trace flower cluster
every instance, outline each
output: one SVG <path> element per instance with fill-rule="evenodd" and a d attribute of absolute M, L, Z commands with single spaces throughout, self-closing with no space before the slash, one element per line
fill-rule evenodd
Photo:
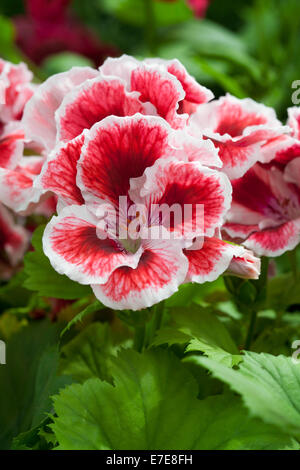
<path fill-rule="evenodd" d="M 154 59 L 140 61 L 125 55 L 117 59 L 108 58 L 98 70 L 87 67 L 75 67 L 68 71 L 51 77 L 38 87 L 26 104 L 21 122 L 23 134 L 8 141 L 15 150 L 18 145 L 32 145 L 40 155 L 15 160 L 14 151 L 9 152 L 12 163 L 2 168 L 0 200 L 16 211 L 32 211 L 52 193 L 58 198 L 57 213 L 47 225 L 43 239 L 44 251 L 57 271 L 82 284 L 91 285 L 97 298 L 111 308 L 136 310 L 148 307 L 173 294 L 182 283 L 212 281 L 224 273 L 255 279 L 260 275 L 260 261 L 256 255 L 276 256 L 298 245 L 300 232 L 299 215 L 300 194 L 299 187 L 299 110 L 291 109 L 287 126 L 282 125 L 272 109 L 248 99 L 240 100 L 228 95 L 215 101 L 211 91 L 197 83 L 179 61 Z"/>

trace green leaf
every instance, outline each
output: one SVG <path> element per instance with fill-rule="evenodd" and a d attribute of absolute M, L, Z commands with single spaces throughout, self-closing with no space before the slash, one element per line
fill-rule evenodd
<path fill-rule="evenodd" d="M 25 287 L 30 290 L 37 291 L 42 296 L 52 297 L 71 300 L 81 298 L 92 294 L 91 288 L 88 286 L 82 285 L 71 280 L 67 276 L 58 274 L 51 265 L 49 260 L 43 252 L 42 243 L 42 238 L 45 226 L 40 226 L 34 233 L 32 240 L 32 244 L 36 251 L 27 253 L 24 260 L 25 267 L 24 270 L 26 277 L 24 284 Z"/>
<path fill-rule="evenodd" d="M 85 316 L 96 312 L 105 307 L 97 300 L 98 301 L 96 301 L 89 305 L 76 315 L 75 316 L 67 325 L 63 330 L 60 335 L 63 336 L 72 326 L 80 321 L 82 321 Z"/>
<path fill-rule="evenodd" d="M 205 358 L 199 358 L 198 362 L 211 371 L 213 375 L 229 385 L 235 391 L 241 394 L 244 402 L 251 412 L 262 419 L 266 422 L 276 425 L 284 431 L 296 436 L 299 440 L 300 434 L 300 370 L 299 365 L 293 363 L 291 358 L 280 356 L 274 356 L 263 353 L 259 354 L 251 352 L 246 352 L 244 360 L 240 366 L 239 370 L 233 370 L 211 359 Z"/>
<path fill-rule="evenodd" d="M 113 364 L 114 386 L 94 378 L 87 381 L 82 385 L 75 383 L 53 398 L 57 416 L 51 426 L 59 443 L 58 449 L 122 450 L 127 449 L 133 450 L 140 449 L 150 450 L 179 449 L 262 449 L 297 448 L 295 441 L 256 419 L 252 419 L 236 397 L 228 396 L 217 396 L 202 400 L 197 400 L 197 385 L 192 376 L 175 356 L 164 350 L 151 350 L 142 355 L 131 350 L 123 350 Z"/>
<path fill-rule="evenodd" d="M 117 16 L 120 20 L 132 25 L 145 26 L 146 17 L 145 16 L 147 11 L 145 7 L 145 2 L 150 0 L 102 0 L 102 7 L 108 12 Z M 191 10 L 187 5 L 185 0 L 178 0 L 174 3 L 160 2 L 153 1 L 152 4 L 155 21 L 158 26 L 166 26 L 183 22 L 193 17 L 193 14 Z"/>
<path fill-rule="evenodd" d="M 5 59 L 16 63 L 20 62 L 22 59 L 21 55 L 17 49 L 15 45 L 15 32 L 14 27 L 11 21 L 7 18 L 0 16 L 0 56 Z"/>
<path fill-rule="evenodd" d="M 154 345 L 158 345 L 166 343 L 170 344 L 179 343 L 189 343 L 186 350 L 188 352 L 202 352 L 208 356 L 218 361 L 230 366 L 236 365 L 243 359 L 224 324 L 219 320 L 217 316 L 208 309 L 197 307 L 189 307 L 188 309 L 180 308 L 174 308 L 171 312 L 172 317 L 176 325 L 176 328 L 160 329 L 154 341 Z"/>
<path fill-rule="evenodd" d="M 42 66 L 44 71 L 49 75 L 51 75 L 62 72 L 67 71 L 71 68 L 75 66 L 83 67 L 86 66 L 93 66 L 93 62 L 87 58 L 81 55 L 69 52 L 60 53 L 48 56 L 43 62 Z"/>
<path fill-rule="evenodd" d="M 202 57 L 221 59 L 238 67 L 243 70 L 247 71 L 251 78 L 257 81 L 261 79 L 261 74 L 260 67 L 257 61 L 248 54 L 245 44 L 240 37 L 224 27 L 218 24 L 212 22 L 206 19 L 199 21 L 195 19 L 178 26 L 175 30 L 168 35 L 168 39 L 174 41 L 179 41 L 190 44 L 190 46 L 195 53 Z"/>
<path fill-rule="evenodd" d="M 292 273 L 287 273 L 274 278 L 269 281 L 268 285 L 267 308 L 273 308 L 277 311 L 284 310 L 289 306 L 295 304 L 299 304 L 300 302 L 299 279 L 295 279 Z"/>
<path fill-rule="evenodd" d="M 97 377 L 110 382 L 112 381 L 109 371 L 109 358 L 113 351 L 109 325 L 96 322 L 87 327 L 71 341 L 62 348 L 62 357 L 60 369 L 60 373 L 71 376 L 74 381 L 83 382 L 92 377 Z"/>
<path fill-rule="evenodd" d="M 55 345 L 59 336 L 58 327 L 44 322 L 33 323 L 23 329 L 12 337 L 7 346 L 6 364 L 0 366 L 0 381 L 1 385 L 0 394 L 0 448 L 4 449 L 9 447 L 12 438 L 37 426 L 45 418 L 45 414 L 51 410 L 51 403 L 50 396 L 55 393 L 66 384 L 71 382 L 69 378 L 57 376 L 58 360 L 58 351 Z"/>

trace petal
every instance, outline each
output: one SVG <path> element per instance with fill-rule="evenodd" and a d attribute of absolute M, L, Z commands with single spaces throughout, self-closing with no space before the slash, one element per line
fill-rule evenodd
<path fill-rule="evenodd" d="M 230 207 L 231 199 L 231 186 L 229 181 L 223 173 L 207 168 L 196 162 L 185 163 L 172 159 L 160 159 L 151 167 L 146 169 L 142 177 L 131 181 L 131 197 L 136 202 L 139 195 L 138 202 L 147 206 L 151 214 L 151 221 L 152 225 L 158 224 L 162 216 L 161 222 L 169 229 L 189 238 L 204 234 L 213 234 L 217 226 L 222 225 L 226 213 Z M 170 215 L 173 206 L 176 214 L 172 219 Z M 158 205 L 157 209 L 153 204 Z"/>
<path fill-rule="evenodd" d="M 229 140 L 226 142 L 222 142 L 212 138 L 211 139 L 215 146 L 219 151 L 219 156 L 223 163 L 222 171 L 224 171 L 230 179 L 235 179 L 244 175 L 261 157 L 260 143 L 255 142 L 254 144 L 251 137 L 245 137 L 236 142 Z"/>
<path fill-rule="evenodd" d="M 258 224 L 250 224 L 248 225 L 231 223 L 227 223 L 222 226 L 222 230 L 231 238 L 229 239 L 240 239 L 245 240 L 251 233 L 255 232 L 260 229 L 259 228 Z"/>
<path fill-rule="evenodd" d="M 206 237 L 202 240 L 197 240 L 194 245 L 189 249 L 185 249 L 184 253 L 187 257 L 189 261 L 189 269 L 186 280 L 188 282 L 196 282 L 198 283 L 211 282 L 217 279 L 229 266 L 232 260 L 233 256 L 237 256 L 243 253 L 243 247 L 241 247 L 227 243 L 215 237 L 210 238 Z"/>
<path fill-rule="evenodd" d="M 98 74 L 97 70 L 87 67 L 73 67 L 70 71 L 57 74 L 49 78 L 41 85 L 38 88 L 32 97 L 25 106 L 24 113 L 22 121 L 26 131 L 26 137 L 40 144 L 48 150 L 54 149 L 56 138 L 56 132 L 55 113 L 66 94 L 76 86 L 88 79 L 95 78 Z"/>
<path fill-rule="evenodd" d="M 153 67 L 142 66 L 134 70 L 131 75 L 131 90 L 140 92 L 140 100 L 143 102 L 150 102 L 155 106 L 158 115 L 162 117 L 174 128 L 181 128 L 185 125 L 187 117 L 186 115 L 178 115 L 176 111 L 179 105 L 178 104 L 185 96 L 184 92 L 180 83 L 173 75 Z"/>
<path fill-rule="evenodd" d="M 244 245 L 258 255 L 263 256 L 276 257 L 281 255 L 287 251 L 293 250 L 298 244 L 300 240 L 300 219 L 299 219 L 282 224 L 278 227 L 269 228 L 252 234 L 246 241 Z"/>
<path fill-rule="evenodd" d="M 283 134 L 270 140 L 265 144 L 261 147 L 263 159 L 260 160 L 264 163 L 272 162 L 275 158 L 278 163 L 283 165 L 300 155 L 300 142 L 294 138 L 290 136 Z"/>
<path fill-rule="evenodd" d="M 177 59 L 171 60 L 166 60 L 154 58 L 145 60 L 145 63 L 153 66 L 158 67 L 162 70 L 167 71 L 178 79 L 181 84 L 183 89 L 185 93 L 185 98 L 180 104 L 183 112 L 187 112 L 190 114 L 189 110 L 192 110 L 195 105 L 206 103 L 214 98 L 212 91 L 201 85 L 188 73 L 186 69 Z"/>
<path fill-rule="evenodd" d="M 286 181 L 290 183 L 294 183 L 299 189 L 300 187 L 300 157 L 296 158 L 288 163 L 284 171 L 284 177 Z"/>
<path fill-rule="evenodd" d="M 248 217 L 245 212 L 243 220 L 243 211 L 235 214 L 235 203 L 240 207 L 245 207 L 247 211 L 249 210 L 253 213 L 260 214 L 260 220 L 255 220 L 254 223 L 259 223 L 261 228 L 263 222 L 265 226 L 269 220 L 269 225 L 279 225 L 287 220 L 295 218 L 300 211 L 299 200 L 299 195 L 296 189 L 285 182 L 283 172 L 274 166 L 262 165 L 258 163 L 241 178 L 232 182 L 233 190 L 233 204 L 229 218 L 231 222 L 244 223 L 245 217 Z M 247 221 L 251 225 L 254 219 Z"/>
<path fill-rule="evenodd" d="M 76 184 L 77 167 L 77 163 L 80 157 L 82 147 L 84 140 L 84 133 L 78 137 L 58 148 L 54 150 L 45 163 L 41 172 L 40 176 L 35 183 L 35 187 L 43 189 L 45 191 L 51 191 L 61 198 L 67 204 L 77 204 L 82 205 L 84 201 L 80 191 Z"/>
<path fill-rule="evenodd" d="M 14 170 L 0 168 L 0 200 L 10 208 L 17 212 L 26 211 L 30 205 L 38 202 L 42 194 L 41 190 L 33 187 L 33 183 L 36 176 L 41 170 L 44 160 L 42 157 L 23 157 L 18 167 Z"/>
<path fill-rule="evenodd" d="M 210 140 L 205 139 L 205 140 L 200 137 L 196 138 L 189 134 L 186 130 L 177 130 L 173 133 L 172 140 L 172 145 L 177 148 L 171 150 L 168 155 L 174 155 L 177 159 L 191 162 L 196 161 L 202 164 L 207 166 L 220 168 L 224 165 L 218 155 L 218 151 L 214 145 Z"/>
<path fill-rule="evenodd" d="M 104 304 L 113 309 L 126 309 L 137 310 L 149 307 L 158 302 L 169 297 L 178 290 L 178 286 L 184 281 L 188 267 L 188 263 L 187 258 L 183 255 L 180 242 L 173 240 L 171 244 L 169 239 L 152 239 L 150 230 L 149 238 L 143 241 L 143 253 L 136 268 L 134 269 L 125 266 L 117 269 L 111 274 L 107 283 L 102 285 L 93 285 L 92 288 L 97 298 Z"/>
<path fill-rule="evenodd" d="M 231 262 L 225 274 L 233 275 L 245 279 L 258 279 L 260 274 L 261 264 L 260 259 L 254 256 L 254 254 L 249 250 L 244 249 L 243 252 L 238 255 L 233 257 Z"/>
<path fill-rule="evenodd" d="M 299 140 L 300 140 L 300 107 L 290 107 L 292 108 L 288 108 L 288 118 L 287 125 L 291 127 L 292 129 L 292 133 L 293 137 Z"/>
<path fill-rule="evenodd" d="M 0 58 L 0 82 L 2 85 L 2 92 L 4 95 L 4 103 L 0 103 L 0 110 L 1 122 L 8 123 L 14 120 L 20 120 L 22 116 L 25 104 L 31 96 L 33 92 L 33 88 L 31 84 L 32 74 L 24 63 L 20 63 L 17 65 L 4 61 Z"/>
<path fill-rule="evenodd" d="M 140 250 L 134 254 L 125 252 L 116 241 L 107 237 L 102 231 L 99 239 L 100 232 L 97 226 L 97 221 L 87 209 L 85 206 L 69 206 L 62 210 L 59 216 L 52 218 L 45 230 L 43 238 L 43 248 L 51 263 L 55 270 L 61 274 L 66 274 L 69 278 L 82 284 L 105 283 L 113 271 L 120 266 L 128 266 L 135 268 L 140 257 Z"/>
<path fill-rule="evenodd" d="M 123 54 L 121 57 L 115 58 L 110 57 L 106 59 L 101 67 L 98 68 L 103 75 L 119 77 L 126 83 L 128 91 L 130 91 L 131 75 L 133 70 L 141 66 L 141 62 L 129 55 Z"/>
<path fill-rule="evenodd" d="M 167 68 L 168 72 L 175 76 L 180 82 L 185 92 L 185 101 L 187 101 L 196 104 L 200 104 L 208 102 L 214 98 L 212 91 L 201 85 L 190 75 L 188 73 L 183 65 L 176 59 L 168 62 Z"/>
<path fill-rule="evenodd" d="M 14 169 L 22 157 L 23 153 L 24 143 L 24 132 L 19 128 L 13 124 L 8 124 L 10 125 L 5 126 L 1 134 L 0 139 L 0 167 L 3 168 Z"/>
<path fill-rule="evenodd" d="M 11 215 L 6 208 L 2 205 L 0 205 L 0 223 L 1 245 L 1 251 L 3 250 L 7 255 L 9 260 L 12 265 L 16 265 L 23 257 L 24 253 L 26 249 L 29 244 L 30 237 L 28 232 L 24 228 L 20 226 L 15 224 Z"/>
<path fill-rule="evenodd" d="M 249 98 L 242 99 L 238 99 L 228 93 L 226 96 L 207 104 L 202 105 L 197 108 L 197 111 L 193 117 L 193 122 L 197 124 L 199 128 L 205 129 L 221 136 L 227 135 L 233 138 L 242 136 L 248 127 L 264 125 L 274 128 L 278 128 L 282 127 L 281 123 L 277 119 L 274 109 L 258 103 Z"/>
<path fill-rule="evenodd" d="M 223 170 L 232 180 L 241 177 L 257 161 L 263 160 L 264 156 L 261 151 L 261 146 L 267 142 L 289 131 L 288 127 L 283 125 L 277 120 L 276 115 L 273 109 L 257 103 L 250 99 L 246 99 L 240 100 L 228 94 L 226 96 L 207 104 L 201 105 L 197 108 L 197 112 L 191 117 L 190 128 L 195 136 L 199 133 L 211 139 L 218 150 L 219 148 L 219 156 L 223 162 Z"/>
<path fill-rule="evenodd" d="M 152 166 L 154 162 L 168 152 L 168 137 L 171 130 L 165 121 L 156 117 L 144 117 L 138 114 L 133 117 L 118 118 L 110 117 L 93 126 L 87 135 L 78 166 L 78 172 L 77 183 L 80 188 L 84 198 L 89 204 L 97 203 L 96 199 L 108 201 L 117 206 L 119 202 L 119 196 L 127 196 L 129 188 L 130 178 L 140 177 L 148 166 Z"/>
<path fill-rule="evenodd" d="M 106 78 L 99 73 L 98 77 L 92 80 L 88 80 L 77 87 L 66 96 L 57 112 L 58 130 L 58 141 L 68 141 L 79 135 L 85 129 L 90 129 L 94 124 L 111 115 L 118 116 L 129 116 L 139 112 L 143 113 L 144 108 L 138 98 L 138 93 L 130 93 L 125 90 L 125 84 L 118 79 Z"/>

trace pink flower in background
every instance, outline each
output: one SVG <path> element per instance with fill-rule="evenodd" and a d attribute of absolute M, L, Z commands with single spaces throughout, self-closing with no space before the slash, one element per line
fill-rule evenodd
<path fill-rule="evenodd" d="M 285 168 L 279 168 L 275 161 L 269 164 L 256 163 L 243 177 L 232 182 L 233 188 L 233 200 L 227 223 L 224 227 L 225 232 L 232 238 L 240 241 L 245 240 L 244 245 L 259 255 L 270 256 L 279 256 L 286 251 L 291 250 L 297 246 L 300 240 L 300 172 L 296 173 L 296 168 L 300 158 L 289 163 Z"/>
<path fill-rule="evenodd" d="M 210 1 L 211 0 L 187 0 L 187 2 L 190 7 L 194 12 L 197 17 L 204 17 L 206 13 L 206 11 L 209 5 Z"/>
<path fill-rule="evenodd" d="M 300 114 L 300 108 L 293 107 L 288 110 L 289 119 L 287 123 L 291 129 L 291 135 L 281 134 L 262 146 L 262 160 L 269 163 L 257 163 L 241 178 L 232 181 L 233 191 L 233 201 L 224 230 L 231 238 L 240 241 L 245 240 L 244 245 L 259 255 L 270 256 L 279 256 L 286 251 L 294 249 L 300 242 Z"/>
<path fill-rule="evenodd" d="M 70 51 L 90 58 L 96 65 L 100 65 L 107 56 L 116 54 L 114 47 L 101 43 L 97 37 L 88 29 L 78 21 L 70 16 L 66 10 L 69 5 L 71 0 L 26 0 L 27 11 L 26 15 L 15 17 L 14 20 L 17 36 L 16 40 L 18 45 L 25 54 L 35 63 L 40 64 L 47 56 L 65 51 Z"/>
<path fill-rule="evenodd" d="M 22 226 L 16 224 L 11 213 L 0 203 L 0 280 L 9 278 L 12 273 L 11 268 L 17 265 L 22 259 L 25 252 L 29 245 L 30 235 Z"/>

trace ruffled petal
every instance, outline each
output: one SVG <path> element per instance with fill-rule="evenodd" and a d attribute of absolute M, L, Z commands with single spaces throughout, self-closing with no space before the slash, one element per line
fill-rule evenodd
<path fill-rule="evenodd" d="M 113 271 L 121 266 L 126 266 L 132 269 L 137 266 L 141 254 L 141 250 L 133 254 L 125 252 L 116 241 L 110 238 L 97 227 L 97 221 L 85 206 L 69 206 L 62 210 L 59 216 L 52 218 L 45 230 L 43 238 L 43 248 L 51 263 L 55 270 L 82 284 L 86 284 L 105 283 Z"/>
<path fill-rule="evenodd" d="M 30 100 L 26 104 L 22 121 L 25 128 L 27 138 L 38 143 L 48 151 L 54 148 L 56 140 L 56 132 L 55 113 L 66 94 L 76 86 L 82 83 L 86 80 L 96 77 L 98 74 L 97 70 L 87 67 L 73 67 L 70 71 L 57 74 L 49 78 L 41 85 L 38 88 Z"/>
<path fill-rule="evenodd" d="M 133 117 L 118 118 L 114 117 L 107 118 L 97 124 L 88 132 L 78 165 L 78 172 L 77 183 L 87 203 L 96 204 L 104 200 L 118 206 L 120 196 L 127 196 L 131 178 L 140 177 L 146 168 L 153 165 L 156 160 L 168 154 L 168 137 L 171 130 L 165 121 L 156 117 L 144 117 L 138 114 Z"/>
<path fill-rule="evenodd" d="M 126 309 L 137 310 L 149 307 L 169 297 L 178 290 L 179 285 L 184 281 L 188 268 L 188 263 L 187 258 L 183 255 L 180 242 L 174 240 L 171 244 L 169 239 L 153 239 L 150 232 L 149 240 L 143 240 L 143 252 L 136 268 L 134 269 L 125 266 L 117 269 L 113 272 L 106 283 L 102 285 L 93 285 L 92 288 L 97 298 L 104 304 L 113 309 Z M 156 230 L 155 226 L 152 230 Z"/>
<path fill-rule="evenodd" d="M 211 282 L 215 280 L 227 270 L 232 260 L 233 256 L 238 256 L 243 253 L 243 247 L 224 242 L 218 238 L 214 237 L 209 238 L 205 236 L 205 238 L 196 240 L 193 246 L 184 250 L 184 253 L 188 259 L 189 263 L 189 268 L 186 280 L 186 282 L 196 282 L 198 283 Z"/>
<path fill-rule="evenodd" d="M 130 93 L 125 90 L 125 85 L 121 80 L 105 77 L 99 73 L 98 77 L 94 79 L 86 81 L 77 87 L 66 96 L 57 112 L 58 130 L 58 140 L 65 142 L 77 137 L 85 129 L 90 129 L 94 124 L 111 115 L 118 116 L 130 116 L 136 113 L 143 113 L 144 108 L 138 97 L 139 93 Z"/>
<path fill-rule="evenodd" d="M 232 180 L 243 176 L 250 167 L 257 161 L 265 160 L 260 148 L 267 142 L 290 131 L 287 126 L 282 126 L 273 109 L 257 103 L 250 99 L 246 99 L 240 100 L 228 94 L 226 96 L 207 104 L 201 105 L 197 108 L 197 112 L 191 117 L 191 129 L 195 137 L 199 133 L 212 140 L 214 144 L 219 150 L 219 156 L 223 162 L 223 170 Z"/>
<path fill-rule="evenodd" d="M 275 257 L 279 256 L 287 251 L 293 250 L 297 246 L 300 241 L 300 219 L 287 222 L 277 227 L 270 228 L 253 233 L 246 241 L 244 245 L 258 255 L 263 256 Z"/>
<path fill-rule="evenodd" d="M 14 169 L 22 158 L 24 146 L 24 133 L 21 128 L 17 125 L 11 123 L 5 126 L 0 136 L 0 167 L 3 168 Z"/>
<path fill-rule="evenodd" d="M 44 165 L 39 178 L 35 182 L 35 187 L 40 188 L 44 191 L 52 191 L 63 200 L 65 204 L 77 204 L 82 205 L 84 201 L 80 191 L 76 184 L 77 168 L 77 163 L 80 157 L 82 147 L 84 140 L 84 133 L 78 137 L 54 150 Z"/>
<path fill-rule="evenodd" d="M 150 212 L 151 226 L 161 223 L 168 229 L 188 238 L 192 238 L 199 235 L 208 234 L 212 235 L 215 231 L 216 227 L 221 226 L 231 203 L 231 185 L 226 175 L 203 166 L 197 162 L 186 163 L 172 159 L 160 159 L 151 167 L 146 169 L 144 175 L 140 178 L 131 180 L 131 189 L 130 194 L 132 199 L 148 207 Z M 174 217 L 170 215 L 174 208 Z"/>
<path fill-rule="evenodd" d="M 158 115 L 165 119 L 173 128 L 182 128 L 186 124 L 187 116 L 185 115 L 178 115 L 177 110 L 179 106 L 179 102 L 183 100 L 185 94 L 179 81 L 172 75 L 167 72 L 151 67 L 142 66 L 134 70 L 131 75 L 131 90 L 140 92 L 140 100 L 145 103 L 149 102 L 155 106 Z"/>

